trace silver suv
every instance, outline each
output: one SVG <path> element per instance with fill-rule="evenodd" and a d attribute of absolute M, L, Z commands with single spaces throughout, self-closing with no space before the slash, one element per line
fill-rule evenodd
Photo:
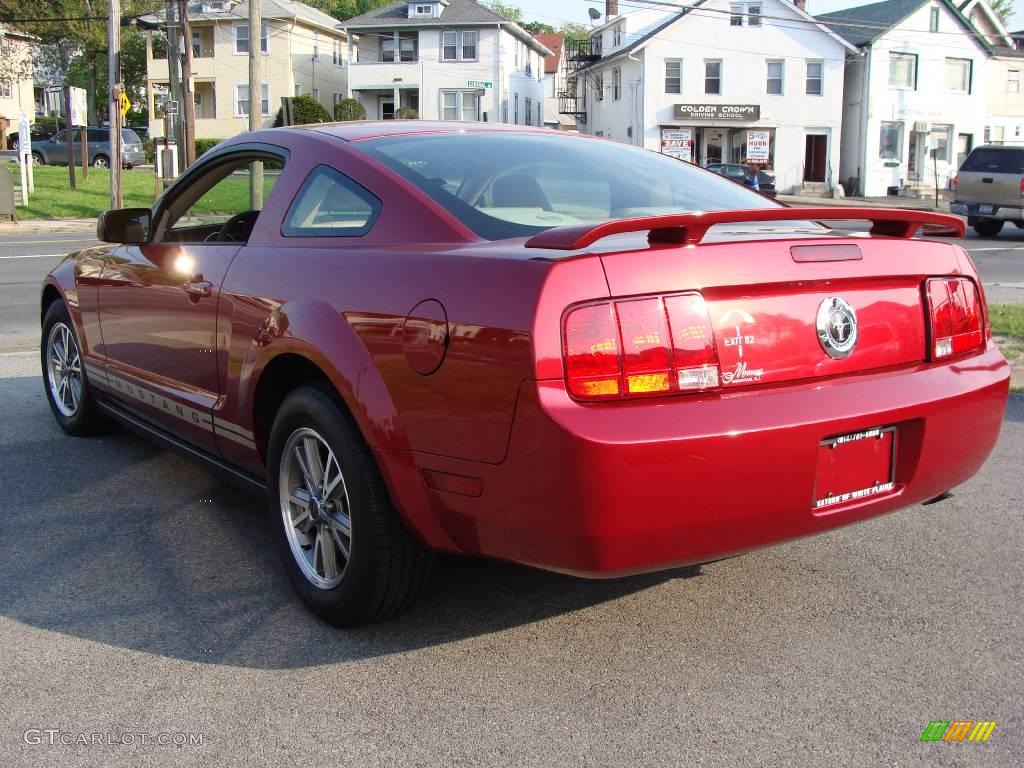
<path fill-rule="evenodd" d="M 1006 221 L 1011 221 L 1018 227 L 1024 227 L 1024 147 L 1018 146 L 984 145 L 974 149 L 964 161 L 954 181 L 955 198 L 951 206 L 951 213 L 968 216 L 968 225 L 973 227 L 979 235 L 994 236 L 998 234 Z"/>
<path fill-rule="evenodd" d="M 67 130 L 62 130 L 46 141 L 32 143 L 32 161 L 38 165 L 48 164 L 67 165 Z M 110 127 L 88 127 L 86 136 L 89 165 L 97 167 L 110 167 L 111 144 L 110 143 Z M 145 162 L 142 141 L 132 129 L 122 129 L 122 166 L 130 169 Z M 73 127 L 73 161 L 77 164 L 81 164 L 81 128 Z"/>

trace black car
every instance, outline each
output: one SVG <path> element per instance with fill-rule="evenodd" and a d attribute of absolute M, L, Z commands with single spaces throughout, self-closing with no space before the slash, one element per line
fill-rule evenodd
<path fill-rule="evenodd" d="M 30 124 L 30 137 L 32 142 L 43 141 L 47 140 L 57 133 L 57 129 L 53 123 L 44 123 L 38 122 Z M 7 135 L 7 148 L 16 151 L 19 146 L 19 133 L 17 129 Z"/>
<path fill-rule="evenodd" d="M 730 179 L 744 185 L 748 166 L 736 163 L 713 163 L 705 166 L 706 169 Z M 765 170 L 760 170 L 758 176 L 759 191 L 769 197 L 776 198 L 775 176 Z"/>

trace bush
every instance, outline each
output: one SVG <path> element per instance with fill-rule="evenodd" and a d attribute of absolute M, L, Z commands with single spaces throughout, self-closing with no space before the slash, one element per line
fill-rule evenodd
<path fill-rule="evenodd" d="M 395 119 L 407 119 L 412 120 L 419 119 L 418 111 L 416 109 L 409 107 L 401 107 L 395 114 Z"/>
<path fill-rule="evenodd" d="M 146 164 L 153 164 L 155 155 L 154 152 L 154 139 L 148 138 L 143 141 L 143 148 Z"/>
<path fill-rule="evenodd" d="M 350 121 L 365 120 L 367 116 L 365 107 L 356 99 L 349 98 L 341 101 L 335 106 L 335 119 L 342 121 Z"/>
<path fill-rule="evenodd" d="M 206 138 L 197 138 L 195 141 L 195 153 L 197 158 L 214 147 L 222 141 L 222 139 Z"/>
<path fill-rule="evenodd" d="M 317 123 L 330 122 L 331 118 L 330 113 L 316 100 L 310 95 L 301 95 L 293 98 L 292 107 L 293 124 L 298 125 Z M 273 126 L 278 128 L 284 124 L 283 107 L 278 110 Z"/>

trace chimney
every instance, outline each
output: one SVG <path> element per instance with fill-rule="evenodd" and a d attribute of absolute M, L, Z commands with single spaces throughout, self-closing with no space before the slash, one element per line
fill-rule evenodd
<path fill-rule="evenodd" d="M 806 12 L 807 0 L 793 0 L 795 6 L 802 11 Z"/>
<path fill-rule="evenodd" d="M 619 14 L 618 5 L 618 0 L 606 0 L 605 7 L 606 7 L 605 16 L 606 20 L 610 18 Z"/>

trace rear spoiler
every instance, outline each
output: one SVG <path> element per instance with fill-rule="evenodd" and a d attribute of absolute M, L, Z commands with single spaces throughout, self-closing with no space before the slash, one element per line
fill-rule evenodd
<path fill-rule="evenodd" d="M 579 225 L 553 228 L 537 234 L 526 241 L 525 247 L 560 250 L 575 250 L 584 248 L 605 237 L 621 233 L 649 231 L 649 243 L 695 245 L 701 242 L 709 229 L 718 224 L 810 220 L 866 220 L 872 222 L 871 235 L 907 238 L 913 237 L 922 226 L 929 227 L 933 235 L 963 238 L 967 234 L 964 222 L 955 216 L 924 211 L 880 208 L 831 206 L 827 207 L 796 207 L 696 212 L 611 220 L 595 225 Z"/>

